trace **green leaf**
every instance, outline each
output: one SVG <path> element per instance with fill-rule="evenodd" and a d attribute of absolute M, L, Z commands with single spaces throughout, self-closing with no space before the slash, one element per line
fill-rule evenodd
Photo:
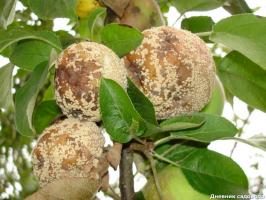
<path fill-rule="evenodd" d="M 36 109 L 35 112 L 33 119 L 33 124 L 37 134 L 39 134 L 57 117 L 62 114 L 61 110 L 58 105 L 57 105 L 55 100 L 51 100 L 49 101 L 44 101 L 39 104 Z"/>
<path fill-rule="evenodd" d="M 180 13 L 184 13 L 188 11 L 205 11 L 214 9 L 219 7 L 223 5 L 225 1 L 226 0 L 173 0 L 172 3 Z"/>
<path fill-rule="evenodd" d="M 43 98 L 43 100 L 46 100 L 44 101 L 49 100 L 54 100 L 55 98 L 55 89 L 54 84 L 51 84 L 45 91 Z"/>
<path fill-rule="evenodd" d="M 28 0 L 20 0 L 20 1 L 25 7 L 29 7 Z"/>
<path fill-rule="evenodd" d="M 155 110 L 152 103 L 150 101 L 134 84 L 128 77 L 128 85 L 127 92 L 134 106 L 143 119 L 152 124 L 157 125 L 158 125 L 155 114 Z"/>
<path fill-rule="evenodd" d="M 213 33 L 211 34 L 210 39 L 211 40 L 218 43 L 221 43 L 234 50 L 238 51 L 242 54 L 247 57 L 254 62 L 264 69 L 266 69 L 266 58 L 265 54 L 266 50 L 266 42 L 265 38 L 266 32 L 266 17 L 258 17 L 254 15 L 250 14 L 239 14 L 241 15 L 236 15 L 222 20 L 216 24 L 213 29 Z"/>
<path fill-rule="evenodd" d="M 102 43 L 104 44 L 113 50 L 117 55 L 121 57 L 133 50 L 140 45 L 143 39 L 143 36 L 141 32 L 134 28 L 125 25 L 111 24 L 107 24 L 102 30 L 101 35 Z"/>
<path fill-rule="evenodd" d="M 131 139 L 144 133 L 144 123 L 143 121 L 135 109 L 127 94 L 121 86 L 114 81 L 109 79 L 102 78 L 100 86 L 100 104 L 101 114 L 104 126 L 108 133 L 114 141 L 122 143 L 128 143 Z"/>
<path fill-rule="evenodd" d="M 93 41 L 101 42 L 101 32 L 104 26 L 104 22 L 107 14 L 106 12 L 106 8 L 96 8 L 88 17 L 88 26 L 90 34 L 89 33 L 89 38 Z"/>
<path fill-rule="evenodd" d="M 74 43 L 77 43 L 81 41 L 81 39 L 73 36 L 66 31 L 60 30 L 55 32 L 59 39 L 62 45 L 63 49 L 67 48 L 70 45 Z"/>
<path fill-rule="evenodd" d="M 233 51 L 223 58 L 223 59 L 218 67 L 218 74 L 225 88 L 231 93 L 239 98 L 244 101 L 251 106 L 266 112 L 266 100 L 265 102 L 266 96 L 266 71 L 264 70 L 244 56 L 237 52 Z"/>
<path fill-rule="evenodd" d="M 212 26 L 214 25 L 214 22 L 211 17 L 207 16 L 194 16 L 192 17 L 183 19 L 181 23 L 182 30 L 183 29 L 185 29 L 191 31 L 192 33 L 207 32 L 212 30 Z"/>
<path fill-rule="evenodd" d="M 248 182 L 247 178 L 245 174 L 238 164 L 233 161 L 232 159 L 220 154 L 210 150 L 202 148 L 197 150 L 192 153 L 181 162 L 182 169 L 186 177 L 192 186 L 199 191 L 203 193 L 210 194 L 248 194 Z"/>
<path fill-rule="evenodd" d="M 1 93 L 0 100 L 0 108 L 8 108 L 11 106 L 13 106 L 13 102 L 11 90 L 13 85 L 13 78 L 12 74 L 14 66 L 12 64 L 8 64 L 0 68 L 0 95 Z"/>
<path fill-rule="evenodd" d="M 52 32 L 46 31 L 29 31 L 24 29 L 20 29 L 16 28 L 17 29 L 11 29 L 7 31 L 0 31 L 0 53 L 9 46 L 17 42 L 24 40 L 33 39 L 38 40 L 44 42 L 48 44 L 57 50 L 61 51 L 61 44 L 59 40 L 56 35 Z"/>
<path fill-rule="evenodd" d="M 249 7 L 245 0 L 228 0 L 224 6 L 223 6 L 225 10 L 226 10 L 230 13 L 234 15 L 244 13 L 252 13 L 252 11 Z"/>
<path fill-rule="evenodd" d="M 3 27 L 5 30 L 9 24 L 10 25 L 13 21 L 15 16 L 15 11 L 17 0 L 1 0 L 0 3 L 0 27 Z"/>
<path fill-rule="evenodd" d="M 8 58 L 11 56 L 17 44 L 18 43 L 14 43 L 12 44 L 6 48 L 1 52 L 0 51 L 0 55 L 1 55 Z"/>
<path fill-rule="evenodd" d="M 172 131 L 171 136 L 175 139 L 183 139 L 197 141 L 207 143 L 225 137 L 232 137 L 237 133 L 237 129 L 236 128 L 231 122 L 224 118 L 219 116 L 202 113 L 198 114 L 195 115 L 198 116 L 204 117 L 205 121 L 203 125 L 198 128 L 191 129 L 173 132 Z"/>
<path fill-rule="evenodd" d="M 247 139 L 245 139 L 236 137 L 220 138 L 223 140 L 235 140 L 235 141 L 247 144 L 256 148 L 258 148 L 262 150 L 266 151 L 266 136 L 262 135 L 256 135 L 251 137 Z"/>
<path fill-rule="evenodd" d="M 26 82 L 26 84 L 17 91 L 15 98 L 15 122 L 17 130 L 23 135 L 26 136 L 32 136 L 36 133 L 32 125 L 32 116 L 35 105 L 35 102 L 37 97 L 40 90 L 43 86 L 46 80 L 49 66 L 47 62 L 43 62 L 37 66 L 31 75 L 30 79 Z"/>
<path fill-rule="evenodd" d="M 250 145 L 252 142 L 253 146 L 254 146 L 263 150 L 266 151 L 266 136 L 262 135 L 256 135 L 254 136 L 253 136 L 247 139 L 247 141 L 249 141 Z"/>
<path fill-rule="evenodd" d="M 25 40 L 27 41 L 23 41 L 16 46 L 10 58 L 10 61 L 17 66 L 25 70 L 27 70 L 32 71 L 36 66 L 42 62 L 47 61 L 49 60 L 52 47 L 46 43 L 42 42 L 43 41 L 31 40 Z"/>
<path fill-rule="evenodd" d="M 156 138 L 162 138 L 162 139 L 155 142 L 155 145 L 158 146 L 169 141 L 169 140 L 173 140 L 180 139 L 176 136 L 169 136 L 169 132 L 178 131 L 197 128 L 201 126 L 205 123 L 205 117 L 198 115 L 184 115 L 172 118 L 171 118 L 162 122 L 159 127 L 154 125 L 152 127 L 150 124 L 146 124 L 147 128 L 147 130 L 143 136 L 144 137 L 151 137 L 151 138 L 156 140 Z"/>
<path fill-rule="evenodd" d="M 202 126 L 205 122 L 205 117 L 200 115 L 185 115 L 176 117 L 163 121 L 160 125 L 162 131 L 176 131 L 188 129 L 195 128 Z"/>
<path fill-rule="evenodd" d="M 185 29 L 190 31 L 193 33 L 207 32 L 212 31 L 212 28 L 215 23 L 214 22 L 211 17 L 207 16 L 194 16 L 196 17 L 184 18 L 186 19 L 182 20 L 181 25 L 182 29 Z M 209 42 L 208 36 L 203 36 L 202 39 L 207 42 Z"/>
<path fill-rule="evenodd" d="M 194 188 L 202 193 L 209 194 L 246 194 L 248 190 L 248 183 L 247 178 L 242 169 L 232 159 L 213 151 L 209 150 L 204 147 L 197 146 L 197 144 L 186 143 L 188 144 L 176 144 L 175 146 L 168 144 L 164 145 L 157 150 L 161 155 L 166 154 L 164 157 L 176 163 L 182 170 L 186 177 L 189 182 Z M 162 169 L 167 165 L 161 162 L 156 166 L 160 168 L 158 169 Z"/>
<path fill-rule="evenodd" d="M 135 195 L 136 200 L 145 200 L 143 193 L 140 191 L 138 192 L 136 192 Z"/>
<path fill-rule="evenodd" d="M 31 10 L 40 18 L 45 20 L 57 18 L 61 17 L 62 18 L 68 18 L 75 19 L 76 17 L 75 11 L 76 5 L 76 0 L 55 0 L 57 1 L 51 0 L 28 0 L 29 5 Z"/>

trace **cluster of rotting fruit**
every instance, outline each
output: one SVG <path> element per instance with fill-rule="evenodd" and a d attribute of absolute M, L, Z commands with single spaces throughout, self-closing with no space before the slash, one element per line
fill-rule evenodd
<path fill-rule="evenodd" d="M 190 32 L 165 26 L 143 30 L 144 38 L 140 46 L 121 59 L 111 50 L 104 45 L 92 42 L 83 42 L 71 45 L 62 52 L 56 63 L 55 86 L 56 101 L 67 118 L 59 121 L 46 128 L 40 136 L 32 153 L 32 157 L 34 173 L 39 179 L 40 189 L 38 193 L 28 199 L 37 199 L 93 199 L 97 191 L 108 184 L 108 163 L 107 154 L 104 148 L 104 137 L 96 123 L 101 120 L 99 108 L 99 93 L 100 81 L 102 77 L 113 79 L 125 89 L 127 88 L 127 75 L 151 101 L 154 105 L 157 119 L 164 119 L 182 114 L 200 111 L 209 102 L 215 80 L 215 69 L 211 54 L 203 41 L 198 37 Z"/>
<path fill-rule="evenodd" d="M 127 85 L 126 72 L 122 60 L 111 50 L 103 45 L 92 42 L 82 42 L 77 44 L 73 44 L 63 51 L 59 57 L 56 64 L 55 85 L 55 94 L 57 103 L 61 108 L 64 114 L 67 118 L 59 121 L 46 128 L 40 136 L 32 153 L 33 170 L 39 181 L 40 188 L 38 195 L 46 199 L 84 199 L 93 198 L 97 191 L 108 184 L 108 168 L 107 153 L 104 148 L 104 138 L 100 129 L 95 122 L 100 122 L 100 116 L 98 99 L 98 94 L 101 77 L 111 78 L 117 82 L 125 89 Z"/>

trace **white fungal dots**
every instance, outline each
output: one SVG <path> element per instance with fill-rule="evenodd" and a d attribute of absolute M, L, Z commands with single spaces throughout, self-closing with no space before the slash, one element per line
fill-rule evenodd
<path fill-rule="evenodd" d="M 52 125 L 44 130 L 43 134 L 40 137 L 36 146 L 33 151 L 32 158 L 34 174 L 38 177 L 41 188 L 45 188 L 52 184 L 56 187 L 62 187 L 68 180 L 69 184 L 69 187 L 73 188 L 78 191 L 78 190 L 82 185 L 74 187 L 75 183 L 88 181 L 99 185 L 95 189 L 94 193 L 99 189 L 101 182 L 102 175 L 107 171 L 107 165 L 104 161 L 105 158 L 103 150 L 104 142 L 104 138 L 99 129 L 94 122 L 83 121 L 69 118 Z M 61 196 L 66 192 L 58 190 L 55 194 L 49 194 L 59 197 Z M 106 164 L 104 169 L 104 163 Z M 60 180 L 66 180 L 61 182 Z"/>
<path fill-rule="evenodd" d="M 116 54 L 106 46 L 92 42 L 82 42 L 77 44 L 73 44 L 63 51 L 58 60 L 56 67 L 55 86 L 56 84 L 56 99 L 64 114 L 70 117 L 74 117 L 82 119 L 87 119 L 91 121 L 100 121 L 99 102 L 98 94 L 100 83 L 100 79 L 103 77 L 112 79 L 118 82 L 122 87 L 126 88 L 127 83 L 126 76 L 126 71 L 124 67 L 124 64 Z"/>
<path fill-rule="evenodd" d="M 144 38 L 142 43 L 137 49 L 133 51 L 125 57 L 126 66 L 130 77 L 142 91 L 151 101 L 155 107 L 157 118 L 163 119 L 175 116 L 180 114 L 189 113 L 201 110 L 209 101 L 215 78 L 215 69 L 213 60 L 208 48 L 204 42 L 197 36 L 187 31 L 181 30 L 165 26 L 143 30 Z"/>
<path fill-rule="evenodd" d="M 86 121 L 82 122 L 76 119 L 69 118 L 59 122 L 45 129 L 43 133 L 40 137 L 36 146 L 33 151 L 33 164 L 34 172 L 40 180 L 40 186 L 44 186 L 49 183 L 57 179 L 64 177 L 85 177 L 90 176 L 95 179 L 100 179 L 96 172 L 93 174 L 88 172 L 95 170 L 103 153 L 104 139 L 99 129 L 95 123 Z"/>
<path fill-rule="evenodd" d="M 63 112 L 68 118 L 52 125 L 45 129 L 32 153 L 33 167 L 34 173 L 39 179 L 41 189 L 38 195 L 60 199 L 85 199 L 93 196 L 102 185 L 106 176 L 108 165 L 105 152 L 103 152 L 104 140 L 100 130 L 94 122 L 100 121 L 99 102 L 99 93 L 100 81 L 102 77 L 113 79 L 120 84 L 123 88 L 127 88 L 127 73 L 133 81 L 154 104 L 156 113 L 158 119 L 163 119 L 186 113 L 199 111 L 209 102 L 215 78 L 215 70 L 212 56 L 204 42 L 197 36 L 187 31 L 174 29 L 170 27 L 164 26 L 143 31 L 144 39 L 140 46 L 125 57 L 126 69 L 123 61 L 113 52 L 103 45 L 92 42 L 83 42 L 71 45 L 62 52 L 56 64 L 55 87 L 56 100 Z M 36 200 L 36 195 L 31 198 Z"/>

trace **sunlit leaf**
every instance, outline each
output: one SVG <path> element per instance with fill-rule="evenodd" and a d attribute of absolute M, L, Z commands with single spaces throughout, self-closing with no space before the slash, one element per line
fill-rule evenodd
<path fill-rule="evenodd" d="M 32 39 L 37 40 L 44 42 L 48 44 L 54 48 L 59 51 L 61 50 L 61 44 L 59 40 L 56 35 L 52 32 L 48 31 L 29 31 L 24 29 L 20 29 L 16 28 L 17 29 L 11 29 L 7 31 L 0 31 L 0 53 L 5 49 L 11 45 L 17 42 L 24 40 Z"/>
<path fill-rule="evenodd" d="M 214 9 L 219 7 L 223 5 L 225 1 L 226 0 L 173 0 L 172 3 L 177 9 L 180 13 L 184 13 L 188 11 L 205 11 Z"/>
<path fill-rule="evenodd" d="M 57 18 L 61 17 L 64 18 L 68 18 L 75 19 L 76 17 L 75 11 L 77 0 L 32 0 L 28 0 L 28 3 L 32 11 L 39 17 L 44 20 Z"/>
<path fill-rule="evenodd" d="M 48 101 L 44 101 L 39 104 L 36 109 L 34 115 L 33 121 L 34 127 L 37 133 L 38 134 L 39 134 L 58 116 L 62 114 L 61 110 L 54 100 L 50 100 Z"/>
<path fill-rule="evenodd" d="M 237 97 L 244 101 L 251 106 L 266 112 L 266 100 L 265 102 L 266 96 L 266 71 L 250 60 L 236 51 L 233 51 L 223 58 L 223 59 L 218 66 L 218 73 L 221 80 L 226 89 L 232 94 Z"/>
<path fill-rule="evenodd" d="M 133 50 L 140 45 L 143 39 L 143 36 L 141 32 L 134 28 L 128 27 L 130 26 L 115 24 L 107 24 L 102 30 L 101 35 L 102 43 L 112 49 L 115 53 L 121 57 Z"/>
<path fill-rule="evenodd" d="M 189 182 L 194 188 L 202 193 L 209 194 L 247 194 L 248 190 L 248 182 L 247 178 L 245 174 L 238 164 L 236 163 L 230 158 L 216 152 L 209 150 L 205 147 L 201 147 L 195 143 L 186 143 L 184 144 L 179 144 L 173 145 L 167 144 L 160 147 L 157 151 L 160 155 L 164 155 L 164 157 L 172 161 L 181 168 L 186 177 Z M 157 166 L 160 170 L 169 165 L 166 162 L 160 161 Z"/>
<path fill-rule="evenodd" d="M 17 2 L 17 0 L 1 0 L 0 3 L 0 27 L 3 27 L 5 30 L 9 24 L 10 25 L 13 21 L 15 16 L 15 10 Z"/>
<path fill-rule="evenodd" d="M 13 84 L 13 79 L 12 74 L 14 66 L 12 64 L 8 64 L 0 68 L 0 104 L 0 108 L 8 108 L 11 106 L 13 106 L 13 100 L 11 91 Z"/>
<path fill-rule="evenodd" d="M 123 88 L 118 84 L 114 81 L 109 79 L 102 79 L 100 87 L 100 106 L 102 119 L 105 127 L 107 131 L 110 135 L 113 140 L 117 142 L 124 143 L 129 142 L 131 139 L 144 133 L 145 126 L 143 121 L 138 113 L 135 109 L 127 94 Z"/>
<path fill-rule="evenodd" d="M 221 43 L 234 50 L 238 51 L 242 54 L 247 57 L 254 62 L 264 69 L 266 69 L 266 58 L 265 54 L 266 50 L 266 42 L 265 38 L 266 32 L 266 17 L 260 17 L 250 14 L 241 14 L 239 15 L 235 15 L 231 17 L 223 19 L 216 24 L 213 29 L 213 33 L 211 35 L 209 39 L 217 43 Z"/>
<path fill-rule="evenodd" d="M 36 66 L 42 62 L 47 61 L 49 60 L 52 47 L 46 43 L 36 40 L 28 40 L 24 41 L 23 41 L 17 45 L 16 46 L 10 58 L 11 62 L 22 69 L 32 71 Z"/>
<path fill-rule="evenodd" d="M 180 131 L 172 132 L 171 134 L 173 138 L 179 139 L 183 139 L 196 141 L 209 143 L 209 142 L 225 137 L 232 137 L 237 133 L 237 129 L 231 122 L 224 118 L 219 116 L 201 113 L 202 114 L 195 114 L 203 117 L 205 121 L 203 125 L 198 128 L 184 130 Z"/>
<path fill-rule="evenodd" d="M 32 124 L 32 116 L 37 96 L 40 90 L 43 86 L 46 80 L 48 72 L 49 67 L 47 62 L 46 62 L 39 64 L 32 73 L 30 78 L 23 87 L 18 90 L 15 97 L 15 122 L 17 130 L 23 135 L 26 136 L 32 136 L 35 134 L 35 130 Z"/>

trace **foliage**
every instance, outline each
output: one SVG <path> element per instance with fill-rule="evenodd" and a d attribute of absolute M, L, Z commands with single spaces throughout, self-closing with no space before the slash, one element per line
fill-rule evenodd
<path fill-rule="evenodd" d="M 28 158 L 34 142 L 39 134 L 57 118 L 63 114 L 54 99 L 54 62 L 60 52 L 69 45 L 77 41 L 90 40 L 104 44 L 113 50 L 120 58 L 133 50 L 141 44 L 143 37 L 142 33 L 135 28 L 117 23 L 115 14 L 106 6 L 92 10 L 88 16 L 80 19 L 75 12 L 76 0 L 67 1 L 63 0 L 37 0 L 9 1 L 5 0 L 0 2 L 0 55 L 9 58 L 10 63 L 0 68 L 0 121 L 0 143 L 1 147 L 0 168 L 4 168 L 5 178 L 0 183 L 0 199 L 22 199 L 36 190 L 38 185 L 32 173 L 31 164 Z M 192 113 L 160 121 L 156 120 L 154 107 L 148 98 L 129 79 L 127 91 L 118 84 L 112 80 L 102 78 L 100 88 L 100 106 L 103 125 L 114 142 L 131 144 L 135 141 L 151 141 L 155 147 L 151 151 L 151 155 L 156 161 L 156 168 L 159 172 L 168 165 L 174 165 L 180 167 L 191 186 L 196 190 L 205 194 L 221 194 L 247 193 L 248 189 L 247 178 L 242 169 L 230 158 L 207 149 L 212 141 L 223 139 L 234 139 L 265 150 L 265 136 L 258 136 L 245 140 L 241 138 L 234 138 L 239 132 L 234 124 L 221 116 L 203 113 Z M 251 107 L 266 112 L 266 61 L 265 57 L 266 47 L 266 17 L 255 16 L 244 0 L 231 1 L 219 0 L 158 0 L 161 10 L 166 13 L 170 6 L 174 6 L 181 15 L 191 11 L 205 11 L 214 9 L 222 6 L 233 15 L 216 23 L 208 16 L 200 16 L 185 18 L 181 24 L 182 28 L 198 34 L 206 43 L 212 43 L 213 52 L 221 47 L 226 56 L 222 57 L 214 53 L 217 59 L 217 73 L 226 91 L 233 97 L 238 97 Z M 63 31 L 53 31 L 53 20 L 59 17 L 68 18 L 71 26 L 71 32 Z M 2 197 L 1 193 L 6 195 L 6 188 L 11 184 L 14 188 L 18 181 L 22 186 L 22 190 Z M 8 172 L 6 163 L 9 157 L 13 157 L 16 168 L 12 173 Z M 14 9 L 18 1 L 27 7 L 21 11 Z M 36 20 L 32 18 L 32 12 L 38 16 Z"/>
<path fill-rule="evenodd" d="M 248 186 L 248 182 L 246 177 L 244 173 L 240 167 L 231 159 L 225 156 L 209 150 L 204 147 L 194 143 L 180 143 L 174 147 L 168 144 L 160 146 L 157 150 L 158 154 L 162 154 L 166 151 L 169 153 L 165 157 L 175 162 L 183 171 L 187 179 L 194 188 L 203 193 L 208 194 L 234 194 L 238 193 L 238 194 L 247 192 Z M 157 167 L 161 170 L 164 168 L 166 163 L 159 163 Z M 216 166 L 224 166 L 219 168 L 218 172 Z M 166 150 L 170 148 L 171 152 Z"/>
<path fill-rule="evenodd" d="M 101 35 L 102 43 L 112 49 L 115 53 L 121 57 L 128 53 L 129 52 L 133 49 L 134 49 L 141 44 L 143 37 L 141 33 L 136 29 L 116 24 L 107 24 L 103 29 L 101 33 Z"/>

